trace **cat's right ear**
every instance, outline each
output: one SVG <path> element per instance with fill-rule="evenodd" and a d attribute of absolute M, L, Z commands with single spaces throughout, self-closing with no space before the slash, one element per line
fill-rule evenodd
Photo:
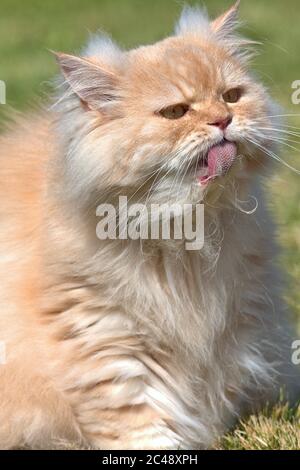
<path fill-rule="evenodd" d="M 222 33 L 226 38 L 226 35 L 231 34 L 237 27 L 239 23 L 238 21 L 239 15 L 240 0 L 237 0 L 233 6 L 228 10 L 216 19 L 211 23 L 211 27 L 214 32 L 219 33 L 222 38 Z"/>
<path fill-rule="evenodd" d="M 100 110 L 106 107 L 119 99 L 118 86 L 119 81 L 117 75 L 112 71 L 103 66 L 99 63 L 91 60 L 63 53 L 54 53 L 57 61 L 59 64 L 64 77 L 67 82 L 73 91 L 89 109 Z"/>

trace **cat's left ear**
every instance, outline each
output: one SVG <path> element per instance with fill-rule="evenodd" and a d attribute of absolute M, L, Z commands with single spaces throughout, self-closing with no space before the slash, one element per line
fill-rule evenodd
<path fill-rule="evenodd" d="M 240 0 L 238 0 L 232 7 L 220 16 L 211 22 L 211 28 L 214 32 L 225 36 L 231 33 L 235 30 L 238 25 L 239 21 L 239 12 Z"/>

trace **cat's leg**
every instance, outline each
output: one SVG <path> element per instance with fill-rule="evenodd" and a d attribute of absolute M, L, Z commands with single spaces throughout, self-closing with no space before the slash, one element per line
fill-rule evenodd
<path fill-rule="evenodd" d="M 71 406 L 83 436 L 88 445 L 102 449 L 177 449 L 181 447 L 187 448 L 188 444 L 174 429 L 174 420 L 167 410 L 172 408 L 172 399 L 166 386 L 162 392 L 156 385 L 158 365 L 154 358 L 146 355 L 142 339 L 132 333 L 129 323 L 122 315 L 110 312 L 102 315 L 96 314 L 94 319 L 88 315 L 77 318 L 77 326 L 70 327 L 68 335 L 66 329 L 56 345 L 56 353 L 60 358 L 60 362 L 56 361 L 55 378 L 60 389 Z M 69 311 L 68 318 L 73 318 Z"/>
<path fill-rule="evenodd" d="M 69 382 L 65 391 L 66 396 L 74 411 L 76 419 L 82 432 L 83 436 L 90 445 L 103 449 L 177 449 L 180 445 L 180 437 L 168 426 L 168 416 L 156 410 L 148 403 L 147 390 L 147 372 L 143 364 L 132 356 L 122 357 L 122 355 L 117 355 L 98 361 L 94 358 L 87 362 L 85 368 L 82 363 L 72 366 L 72 372 L 67 378 Z"/>

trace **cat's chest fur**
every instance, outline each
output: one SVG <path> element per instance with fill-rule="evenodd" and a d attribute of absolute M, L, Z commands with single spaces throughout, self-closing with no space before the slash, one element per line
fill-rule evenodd
<path fill-rule="evenodd" d="M 68 248 L 60 250 L 59 259 L 55 270 L 55 253 L 51 258 L 51 281 L 46 296 L 54 289 L 60 291 L 59 295 L 53 297 L 56 311 L 68 312 L 64 304 L 74 297 L 72 304 L 77 308 L 81 306 L 88 316 L 90 310 L 103 312 L 107 309 L 114 309 L 134 323 L 136 331 L 147 333 L 156 333 L 156 339 L 164 344 L 172 346 L 175 338 L 188 348 L 193 344 L 205 339 L 206 330 L 209 338 L 213 331 L 221 333 L 232 320 L 240 314 L 240 303 L 244 294 L 244 285 L 261 279 L 261 264 L 266 261 L 267 254 L 258 252 L 264 242 L 256 220 L 235 211 L 228 211 L 225 216 L 226 222 L 207 219 L 206 239 L 202 251 L 185 251 L 183 243 L 173 244 L 164 241 L 142 246 L 140 242 L 107 241 L 100 244 L 98 249 L 88 259 L 76 257 L 76 247 L 73 251 Z"/>
<path fill-rule="evenodd" d="M 186 427 L 185 442 L 194 445 L 201 440 L 206 446 L 221 427 L 220 415 L 224 417 L 240 406 L 239 391 L 250 386 L 251 375 L 267 375 L 268 368 L 259 351 L 251 349 L 256 339 L 260 313 L 266 312 L 271 308 L 263 286 L 265 255 L 260 253 L 263 240 L 255 219 L 238 211 L 229 211 L 216 223 L 207 218 L 206 244 L 203 252 L 187 252 L 180 245 L 177 251 L 162 245 L 141 252 L 140 244 L 108 242 L 99 248 L 88 261 L 77 265 L 74 261 L 63 263 L 61 274 L 46 292 L 43 305 L 51 329 L 63 356 L 62 364 L 72 364 L 60 387 L 65 390 L 97 390 L 99 384 L 111 381 L 113 390 L 117 384 L 128 383 L 126 395 L 116 395 L 115 400 L 128 405 L 147 404 L 175 424 L 175 428 Z M 101 408 L 102 399 L 108 406 L 112 401 L 98 394 L 93 398 Z M 201 422 L 207 429 L 201 437 Z"/>

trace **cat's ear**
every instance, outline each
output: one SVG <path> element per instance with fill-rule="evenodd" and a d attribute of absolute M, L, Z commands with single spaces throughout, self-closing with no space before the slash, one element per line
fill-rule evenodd
<path fill-rule="evenodd" d="M 117 74 L 112 70 L 108 70 L 108 67 L 102 65 L 91 60 L 63 53 L 54 53 L 59 64 L 64 77 L 72 90 L 89 109 L 99 110 L 119 99 L 118 86 L 119 81 Z"/>
<path fill-rule="evenodd" d="M 210 21 L 206 10 L 198 7 L 185 7 L 182 12 L 181 16 L 175 28 L 175 35 L 208 35 L 212 32 L 216 33 L 219 37 L 224 36 L 231 35 L 234 30 L 238 25 L 238 17 L 240 1 L 236 1 L 236 3 L 228 10 L 213 21 Z"/>
<path fill-rule="evenodd" d="M 220 16 L 211 22 L 211 28 L 215 33 L 219 33 L 217 34 L 226 36 L 228 34 L 230 35 L 235 30 L 239 23 L 239 12 L 240 0 L 238 0 L 232 7 Z"/>
<path fill-rule="evenodd" d="M 257 53 L 253 46 L 261 45 L 261 43 L 245 38 L 236 33 L 236 29 L 238 29 L 241 24 L 239 17 L 239 12 L 240 0 L 238 0 L 232 7 L 220 16 L 210 23 L 210 28 L 217 39 L 230 50 L 231 54 L 238 57 L 240 61 L 246 64 L 251 58 L 257 54 Z"/>

